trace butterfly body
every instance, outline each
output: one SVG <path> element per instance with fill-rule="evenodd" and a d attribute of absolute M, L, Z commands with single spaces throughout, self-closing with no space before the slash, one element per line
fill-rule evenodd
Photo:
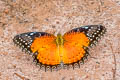
<path fill-rule="evenodd" d="M 88 50 L 88 47 L 96 43 L 101 36 L 102 35 L 103 35 L 106 30 L 105 27 L 104 27 L 100 25 L 87 25 L 89 26 L 84 26 L 77 28 L 71 30 L 63 35 L 59 34 L 56 36 L 55 36 L 52 34 L 47 33 L 43 32 L 31 32 L 25 33 L 15 36 L 13 40 L 15 44 L 19 45 L 24 50 L 33 55 L 34 59 L 40 66 L 45 68 L 45 70 L 50 69 L 52 70 L 57 69 L 60 67 L 64 68 L 66 66 L 68 67 L 72 65 L 74 68 L 76 64 L 78 66 L 79 66 L 81 61 L 85 61 L 83 59 L 89 54 L 87 50 Z"/>

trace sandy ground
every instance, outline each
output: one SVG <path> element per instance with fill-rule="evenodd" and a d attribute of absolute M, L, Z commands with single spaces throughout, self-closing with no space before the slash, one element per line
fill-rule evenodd
<path fill-rule="evenodd" d="M 0 0 L 0 80 L 120 80 L 120 0 Z M 73 28 L 78 27 L 85 25 L 90 25 L 92 24 L 100 24 L 104 25 L 107 29 L 107 33 L 105 35 L 100 41 L 97 46 L 92 48 L 90 52 L 91 56 L 92 57 L 89 56 L 87 62 L 86 60 L 85 64 L 81 65 L 81 68 L 73 70 L 72 69 L 68 70 L 63 69 L 59 71 L 49 72 L 43 72 L 45 71 L 39 69 L 39 67 L 34 64 L 31 56 L 21 51 L 18 47 L 14 46 L 12 40 L 15 35 L 26 32 L 35 31 L 42 31 L 54 34 L 60 33 L 64 33 L 68 31 Z"/>

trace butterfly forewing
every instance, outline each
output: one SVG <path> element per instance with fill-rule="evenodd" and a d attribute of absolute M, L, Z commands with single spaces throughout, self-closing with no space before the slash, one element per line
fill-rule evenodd
<path fill-rule="evenodd" d="M 82 32 L 89 38 L 90 42 L 89 46 L 90 44 L 90 46 L 96 43 L 101 37 L 101 35 L 102 37 L 105 32 L 106 32 L 106 28 L 104 26 L 100 25 L 89 25 L 85 26 L 82 26 L 78 28 L 73 29 L 65 34 L 69 34 L 71 32 Z"/>
<path fill-rule="evenodd" d="M 29 33 L 24 33 L 17 35 L 13 38 L 13 42 L 24 50 L 30 53 L 32 53 L 31 49 L 30 48 L 33 41 L 36 37 L 40 37 L 48 34 L 49 33 L 39 32 L 27 32 Z"/>

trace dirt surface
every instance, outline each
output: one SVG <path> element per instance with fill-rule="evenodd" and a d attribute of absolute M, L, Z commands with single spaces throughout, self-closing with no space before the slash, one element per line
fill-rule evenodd
<path fill-rule="evenodd" d="M 0 0 L 0 80 L 120 80 L 120 0 Z M 18 34 L 26 32 L 35 31 L 41 31 L 51 33 L 56 35 L 58 33 L 62 33 L 62 34 L 68 31 L 73 28 L 78 27 L 85 25 L 94 25 L 97 24 L 101 24 L 107 28 L 107 32 L 105 35 L 100 41 L 97 46 L 92 48 L 90 52 L 91 56 L 89 56 L 87 61 L 78 69 L 72 70 L 74 69 L 66 70 L 62 69 L 62 70 L 55 72 L 57 71 L 51 72 L 46 72 L 42 70 L 38 69 L 40 68 L 34 64 L 33 61 L 32 57 L 24 52 L 20 51 L 22 50 L 15 46 L 14 47 L 14 43 L 12 41 L 13 37 Z"/>

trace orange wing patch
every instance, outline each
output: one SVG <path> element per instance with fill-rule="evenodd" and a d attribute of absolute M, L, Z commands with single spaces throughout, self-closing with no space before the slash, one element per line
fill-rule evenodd
<path fill-rule="evenodd" d="M 43 64 L 52 65 L 56 65 L 60 63 L 60 59 L 58 49 L 55 42 L 56 37 L 52 35 L 53 36 L 49 36 L 45 35 L 47 36 L 42 36 L 37 38 L 37 36 L 31 46 L 31 49 L 33 53 L 38 52 L 37 58 L 39 61 L 40 62 Z"/>
<path fill-rule="evenodd" d="M 64 42 L 64 55 L 63 62 L 67 64 L 73 63 L 78 61 L 82 59 L 81 58 L 85 55 L 85 49 L 84 51 L 83 47 L 88 47 L 90 41 L 89 40 L 86 35 L 82 32 L 69 32 L 71 33 L 67 33 L 63 36 Z"/>

